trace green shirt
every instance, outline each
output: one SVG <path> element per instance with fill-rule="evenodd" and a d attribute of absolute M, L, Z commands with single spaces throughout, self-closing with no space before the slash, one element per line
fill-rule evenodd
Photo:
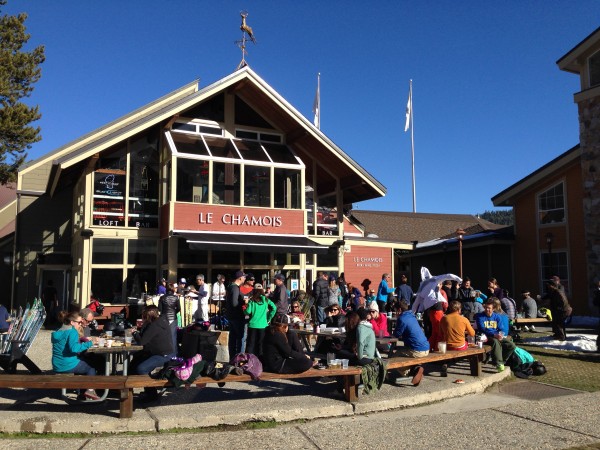
<path fill-rule="evenodd" d="M 251 300 L 249 302 L 245 313 L 250 316 L 250 320 L 248 326 L 250 328 L 262 329 L 267 327 L 276 313 L 276 306 L 272 301 L 261 295 L 259 301 Z"/>

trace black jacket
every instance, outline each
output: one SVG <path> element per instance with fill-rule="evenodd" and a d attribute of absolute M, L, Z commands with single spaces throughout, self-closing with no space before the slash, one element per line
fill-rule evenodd
<path fill-rule="evenodd" d="M 177 320 L 177 315 L 180 310 L 180 305 L 178 296 L 172 293 L 168 293 L 160 297 L 158 304 L 158 308 L 161 315 L 166 316 L 169 322 Z"/>
<path fill-rule="evenodd" d="M 137 343 L 144 346 L 144 351 L 153 355 L 167 355 L 173 352 L 172 335 L 171 329 L 167 317 L 163 315 L 153 322 L 144 324 L 140 332 L 134 335 Z"/>
<path fill-rule="evenodd" d="M 265 335 L 263 343 L 263 350 L 262 361 L 265 371 L 279 373 L 285 360 L 289 358 L 296 359 L 307 359 L 302 349 L 296 333 L 289 330 L 286 335 L 276 331 L 273 334 L 270 329 L 267 329 Z"/>
<path fill-rule="evenodd" d="M 328 281 L 322 278 L 319 278 L 314 282 L 313 287 L 313 297 L 314 295 L 316 305 L 320 307 L 326 307 L 329 303 L 329 295 L 328 288 L 329 286 Z"/>
<path fill-rule="evenodd" d="M 225 303 L 226 307 L 225 315 L 228 320 L 244 320 L 244 316 L 242 308 L 244 304 L 243 296 L 240 291 L 240 287 L 235 283 L 231 283 L 227 288 L 225 299 Z"/>

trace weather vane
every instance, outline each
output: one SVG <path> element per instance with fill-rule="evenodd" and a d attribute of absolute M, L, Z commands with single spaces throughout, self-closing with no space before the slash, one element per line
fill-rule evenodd
<path fill-rule="evenodd" d="M 245 58 L 246 53 L 247 55 L 246 47 L 246 43 L 249 39 L 252 43 L 256 44 L 256 40 L 254 36 L 253 31 L 251 27 L 247 25 L 246 20 L 248 13 L 246 10 L 239 12 L 242 19 L 240 29 L 242 32 L 242 39 L 235 42 L 242 51 L 242 59 L 240 63 L 237 68 L 238 70 L 243 67 L 247 65 Z"/>

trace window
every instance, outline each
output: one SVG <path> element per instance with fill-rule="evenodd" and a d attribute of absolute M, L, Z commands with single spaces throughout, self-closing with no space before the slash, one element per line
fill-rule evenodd
<path fill-rule="evenodd" d="M 565 292 L 569 292 L 568 262 L 567 253 L 560 251 L 546 252 L 541 253 L 541 277 L 542 275 L 541 285 L 545 290 L 545 281 L 556 275 L 560 277 L 561 283 L 565 288 Z"/>
<path fill-rule="evenodd" d="M 156 132 L 150 132 L 130 141 L 130 159 L 128 226 L 138 228 L 158 228 L 158 188 L 159 184 L 158 169 L 159 168 L 157 146 L 158 136 Z"/>
<path fill-rule="evenodd" d="M 271 169 L 268 167 L 264 167 L 245 165 L 244 170 L 245 185 L 244 188 L 244 206 L 270 207 L 270 189 Z"/>
<path fill-rule="evenodd" d="M 209 161 L 177 158 L 177 201 L 183 202 L 208 203 L 209 173 Z"/>
<path fill-rule="evenodd" d="M 121 239 L 104 239 L 94 238 L 93 243 L 92 260 L 92 264 L 122 264 L 124 248 L 124 241 Z"/>
<path fill-rule="evenodd" d="M 598 51 L 588 59 L 589 80 L 590 88 L 600 84 L 600 51 Z"/>
<path fill-rule="evenodd" d="M 284 208 L 299 209 L 301 205 L 301 171 L 292 169 L 275 168 L 274 181 L 274 206 L 277 208 Z"/>
<path fill-rule="evenodd" d="M 213 162 L 214 175 L 213 180 L 213 204 L 240 205 L 240 164 L 222 163 Z"/>
<path fill-rule="evenodd" d="M 128 264 L 139 264 L 152 265 L 156 264 L 157 256 L 157 240 L 141 239 L 130 239 L 128 242 Z"/>
<path fill-rule="evenodd" d="M 564 183 L 561 182 L 538 196 L 538 204 L 539 224 L 548 224 L 561 223 L 565 221 L 564 193 Z"/>

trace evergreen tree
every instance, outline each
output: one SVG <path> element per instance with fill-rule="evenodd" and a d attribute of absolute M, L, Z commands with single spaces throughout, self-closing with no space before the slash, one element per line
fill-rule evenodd
<path fill-rule="evenodd" d="M 0 184 L 5 184 L 16 179 L 17 172 L 27 156 L 26 150 L 41 139 L 39 127 L 34 127 L 29 124 L 37 120 L 41 117 L 38 106 L 28 106 L 20 100 L 31 95 L 34 83 L 38 81 L 41 75 L 40 64 L 45 61 L 44 46 L 39 46 L 29 52 L 23 50 L 23 46 L 28 42 L 30 35 L 26 33 L 25 21 L 28 16 L 24 12 L 14 16 L 4 14 L 0 16 Z M 0 7 L 6 4 L 6 0 L 0 0 Z"/>
<path fill-rule="evenodd" d="M 513 209 L 508 210 L 486 211 L 482 214 L 478 214 L 479 217 L 493 223 L 501 225 L 514 225 L 514 220 Z"/>

